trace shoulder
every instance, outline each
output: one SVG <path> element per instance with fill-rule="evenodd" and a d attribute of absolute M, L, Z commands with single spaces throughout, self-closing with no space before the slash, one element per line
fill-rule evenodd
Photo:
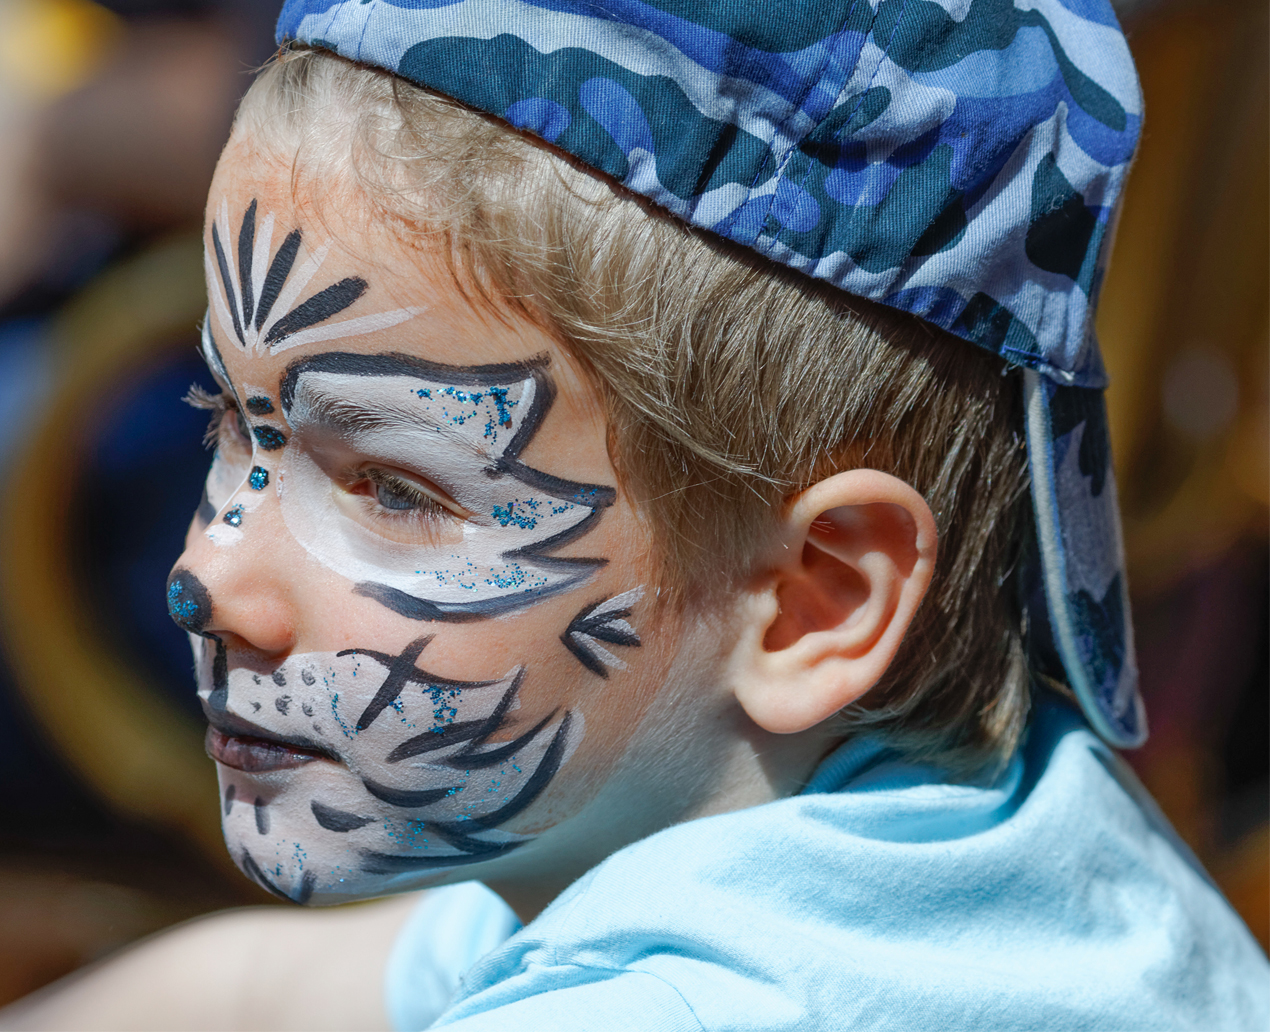
<path fill-rule="evenodd" d="M 639 1016 L 639 1000 L 666 1011 L 664 1024 L 603 1021 L 603 1028 L 706 1028 L 911 1027 L 917 1025 L 1136 1027 L 1257 1027 L 1270 1017 L 1265 958 L 1119 760 L 1065 710 L 1041 713 L 1025 751 L 997 782 L 962 785 L 878 753 L 839 791 L 805 795 L 668 829 L 614 855 L 573 886 L 537 920 L 474 968 L 443 1024 L 509 1006 L 551 1008 L 553 1023 L 516 1026 L 560 1028 L 566 1014 L 594 1015 L 603 1003 Z"/>

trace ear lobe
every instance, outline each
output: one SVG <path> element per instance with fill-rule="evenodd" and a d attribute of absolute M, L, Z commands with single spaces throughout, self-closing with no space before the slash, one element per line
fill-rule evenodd
<path fill-rule="evenodd" d="M 899 479 L 874 470 L 854 470 L 832 476 L 801 493 L 791 506 L 777 560 L 751 591 L 745 616 L 747 627 L 738 645 L 731 673 L 734 692 L 750 718 L 769 732 L 789 734 L 812 727 L 863 696 L 880 678 L 890 664 L 928 588 L 934 568 L 937 535 L 932 514 L 919 493 Z"/>

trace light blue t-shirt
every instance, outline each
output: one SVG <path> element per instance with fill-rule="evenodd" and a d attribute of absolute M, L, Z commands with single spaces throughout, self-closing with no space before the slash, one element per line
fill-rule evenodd
<path fill-rule="evenodd" d="M 427 894 L 394 947 L 386 984 L 389 1011 L 399 1029 L 445 1028 L 451 1032 L 676 1032 L 692 1030 L 1001 1029 L 1192 1029 L 1214 1032 L 1270 1029 L 1270 966 L 1261 950 L 1123 763 L 1064 704 L 1042 702 L 1025 745 L 1001 777 L 989 786 L 952 783 L 938 770 L 906 763 L 871 739 L 852 741 L 827 758 L 801 796 L 669 828 L 616 853 L 582 877 L 523 930 L 497 896 L 473 882 Z"/>

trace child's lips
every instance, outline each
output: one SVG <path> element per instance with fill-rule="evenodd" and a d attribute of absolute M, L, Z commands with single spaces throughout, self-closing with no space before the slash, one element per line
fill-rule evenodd
<path fill-rule="evenodd" d="M 249 773 L 256 773 L 295 768 L 319 759 L 335 759 L 328 752 L 274 738 L 240 734 L 229 734 L 209 725 L 205 739 L 205 748 L 210 758 L 226 766 Z"/>

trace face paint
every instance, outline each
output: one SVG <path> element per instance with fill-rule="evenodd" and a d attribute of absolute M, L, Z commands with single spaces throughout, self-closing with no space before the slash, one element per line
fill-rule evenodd
<path fill-rule="evenodd" d="M 560 639 L 585 668 L 607 680 L 610 667 L 626 670 L 626 663 L 603 646 L 601 642 L 624 647 L 639 647 L 641 642 L 635 630 L 625 618 L 630 616 L 633 605 L 643 596 L 643 586 L 639 587 L 588 606 L 576 615 Z"/>
<path fill-rule="evenodd" d="M 583 731 L 580 713 L 553 710 L 532 723 L 516 719 L 526 669 L 518 666 L 497 679 L 473 682 L 450 679 L 428 671 L 420 662 L 431 638 L 425 635 L 393 655 L 369 648 L 292 655 L 267 677 L 239 667 L 218 678 L 219 643 L 193 636 L 200 687 L 210 721 L 208 750 L 220 763 L 226 841 L 242 869 L 270 891 L 299 902 L 389 890 L 421 872 L 464 866 L 515 850 L 531 839 L 500 828 L 534 801 L 573 753 Z M 196 588 L 175 578 L 177 604 Z"/>
<path fill-rule="evenodd" d="M 257 228 L 257 203 L 254 199 L 245 212 L 237 237 L 237 262 L 233 258 L 227 202 L 223 200 L 211 229 L 212 250 L 203 252 L 208 285 L 219 283 L 220 290 L 211 290 L 211 302 L 223 327 L 232 326 L 239 344 L 249 352 L 276 352 L 337 337 L 348 338 L 395 326 L 419 313 L 423 309 L 412 306 L 348 319 L 326 326 L 318 326 L 355 304 L 369 288 L 365 279 L 350 276 L 321 290 L 297 306 L 296 301 L 326 260 L 329 244 L 313 249 L 298 269 L 294 267 L 303 240 L 300 229 L 291 230 L 269 261 L 275 218 L 268 213 Z"/>
<path fill-rule="evenodd" d="M 209 367 L 220 383 L 225 394 L 232 399 L 234 407 L 220 412 L 216 433 L 216 448 L 196 517 L 204 525 L 210 524 L 219 512 L 224 511 L 221 521 L 225 526 L 207 527 L 207 536 L 219 545 L 235 545 L 242 539 L 240 529 L 245 514 L 258 506 L 259 500 L 249 496 L 232 505 L 235 495 L 241 491 L 244 483 L 253 491 L 262 492 L 270 481 L 269 471 L 260 465 L 252 465 L 255 448 L 277 450 L 285 445 L 285 434 L 268 425 L 249 428 L 250 438 L 244 435 L 243 428 L 246 424 L 237 408 L 238 393 L 234 391 L 209 326 L 205 321 L 202 337 L 202 351 Z M 248 398 L 247 409 L 256 414 L 268 414 L 275 411 L 269 396 L 256 393 Z"/>
<path fill-rule="evenodd" d="M 231 379 L 227 371 L 217 343 L 211 329 L 210 310 L 205 316 L 201 327 L 200 348 L 205 361 L 219 384 L 229 390 L 231 386 Z"/>
<path fill-rule="evenodd" d="M 200 694 L 211 728 L 207 747 L 218 765 L 225 838 L 238 865 L 261 885 L 292 901 L 333 902 L 534 867 L 545 850 L 577 851 L 576 831 L 553 834 L 604 786 L 670 663 L 643 642 L 633 626 L 648 563 L 645 530 L 627 500 L 618 500 L 600 400 L 555 341 L 530 322 L 490 319 L 414 253 L 374 262 L 386 296 L 427 300 L 429 318 L 405 322 L 420 306 L 368 317 L 359 314 L 377 290 L 349 252 L 310 247 L 307 229 L 273 235 L 284 210 L 283 192 L 268 192 L 278 220 L 251 203 L 232 237 L 224 202 L 207 232 L 209 314 L 202 349 L 229 407 L 207 487 L 207 523 L 189 538 L 188 565 L 217 590 L 251 593 L 220 606 L 194 597 L 201 584 L 177 577 L 169 600 L 174 616 L 193 634 Z M 648 673 L 624 672 L 632 655 L 654 660 Z M 326 352 L 319 340 L 353 338 Z M 562 370 L 560 397 L 549 371 Z M 604 821 L 627 826 L 610 808 Z M 587 584 L 589 598 L 567 594 Z"/>
<path fill-rule="evenodd" d="M 249 442 L 227 440 L 227 435 L 237 435 L 237 427 L 227 413 L 221 417 L 216 448 L 205 484 L 203 498 L 199 506 L 198 517 L 204 523 L 210 523 L 229 502 L 242 483 L 250 463 Z M 204 319 L 201 338 L 201 351 L 210 371 L 224 390 L 233 397 L 231 381 L 211 331 L 210 319 Z"/>
<path fill-rule="evenodd" d="M 404 356 L 327 353 L 294 364 L 282 379 L 281 406 L 300 447 L 286 451 L 279 473 L 283 517 L 294 537 L 320 562 L 354 582 L 356 592 L 414 620 L 472 620 L 511 611 L 579 585 L 604 564 L 602 559 L 557 557 L 549 552 L 587 532 L 614 498 L 613 488 L 560 479 L 524 465 L 518 457 L 549 409 L 554 391 L 540 363 L 470 368 L 444 366 Z M 450 542 L 391 543 L 343 513 L 333 501 L 328 472 L 349 453 L 412 472 L 441 488 L 469 513 Z"/>
<path fill-rule="evenodd" d="M 250 428 L 257 445 L 264 451 L 278 451 L 286 445 L 286 436 L 276 427 L 265 425 L 256 425 Z"/>
<path fill-rule="evenodd" d="M 231 450 L 222 446 L 218 448 L 214 455 L 205 485 L 204 495 L 210 512 L 207 518 L 208 522 L 228 504 L 242 483 L 246 472 L 245 467 L 249 464 L 250 452 L 245 457 L 234 455 Z"/>
<path fill-rule="evenodd" d="M 244 487 L 259 492 L 268 481 L 268 473 L 255 466 L 244 482 L 241 471 L 249 463 L 250 455 L 237 455 L 229 446 L 222 446 L 214 459 L 204 493 L 207 507 L 214 517 L 216 512 L 223 510 L 220 522 L 207 527 L 204 534 L 219 546 L 234 546 L 243 539 L 242 525 L 247 514 L 259 508 L 264 499 L 257 493 L 249 493 Z M 255 473 L 259 469 L 264 475 L 261 488 L 256 488 L 255 483 L 260 479 Z"/>
<path fill-rule="evenodd" d="M 178 567 L 169 576 L 167 587 L 167 600 L 169 615 L 177 625 L 192 635 L 201 635 L 212 616 L 211 598 L 206 588 L 196 576 L 188 570 Z"/>
<path fill-rule="evenodd" d="M 196 511 L 195 519 L 198 524 L 205 527 L 216 517 L 217 510 L 211 503 L 208 493 L 208 489 L 205 482 L 203 493 Z"/>

